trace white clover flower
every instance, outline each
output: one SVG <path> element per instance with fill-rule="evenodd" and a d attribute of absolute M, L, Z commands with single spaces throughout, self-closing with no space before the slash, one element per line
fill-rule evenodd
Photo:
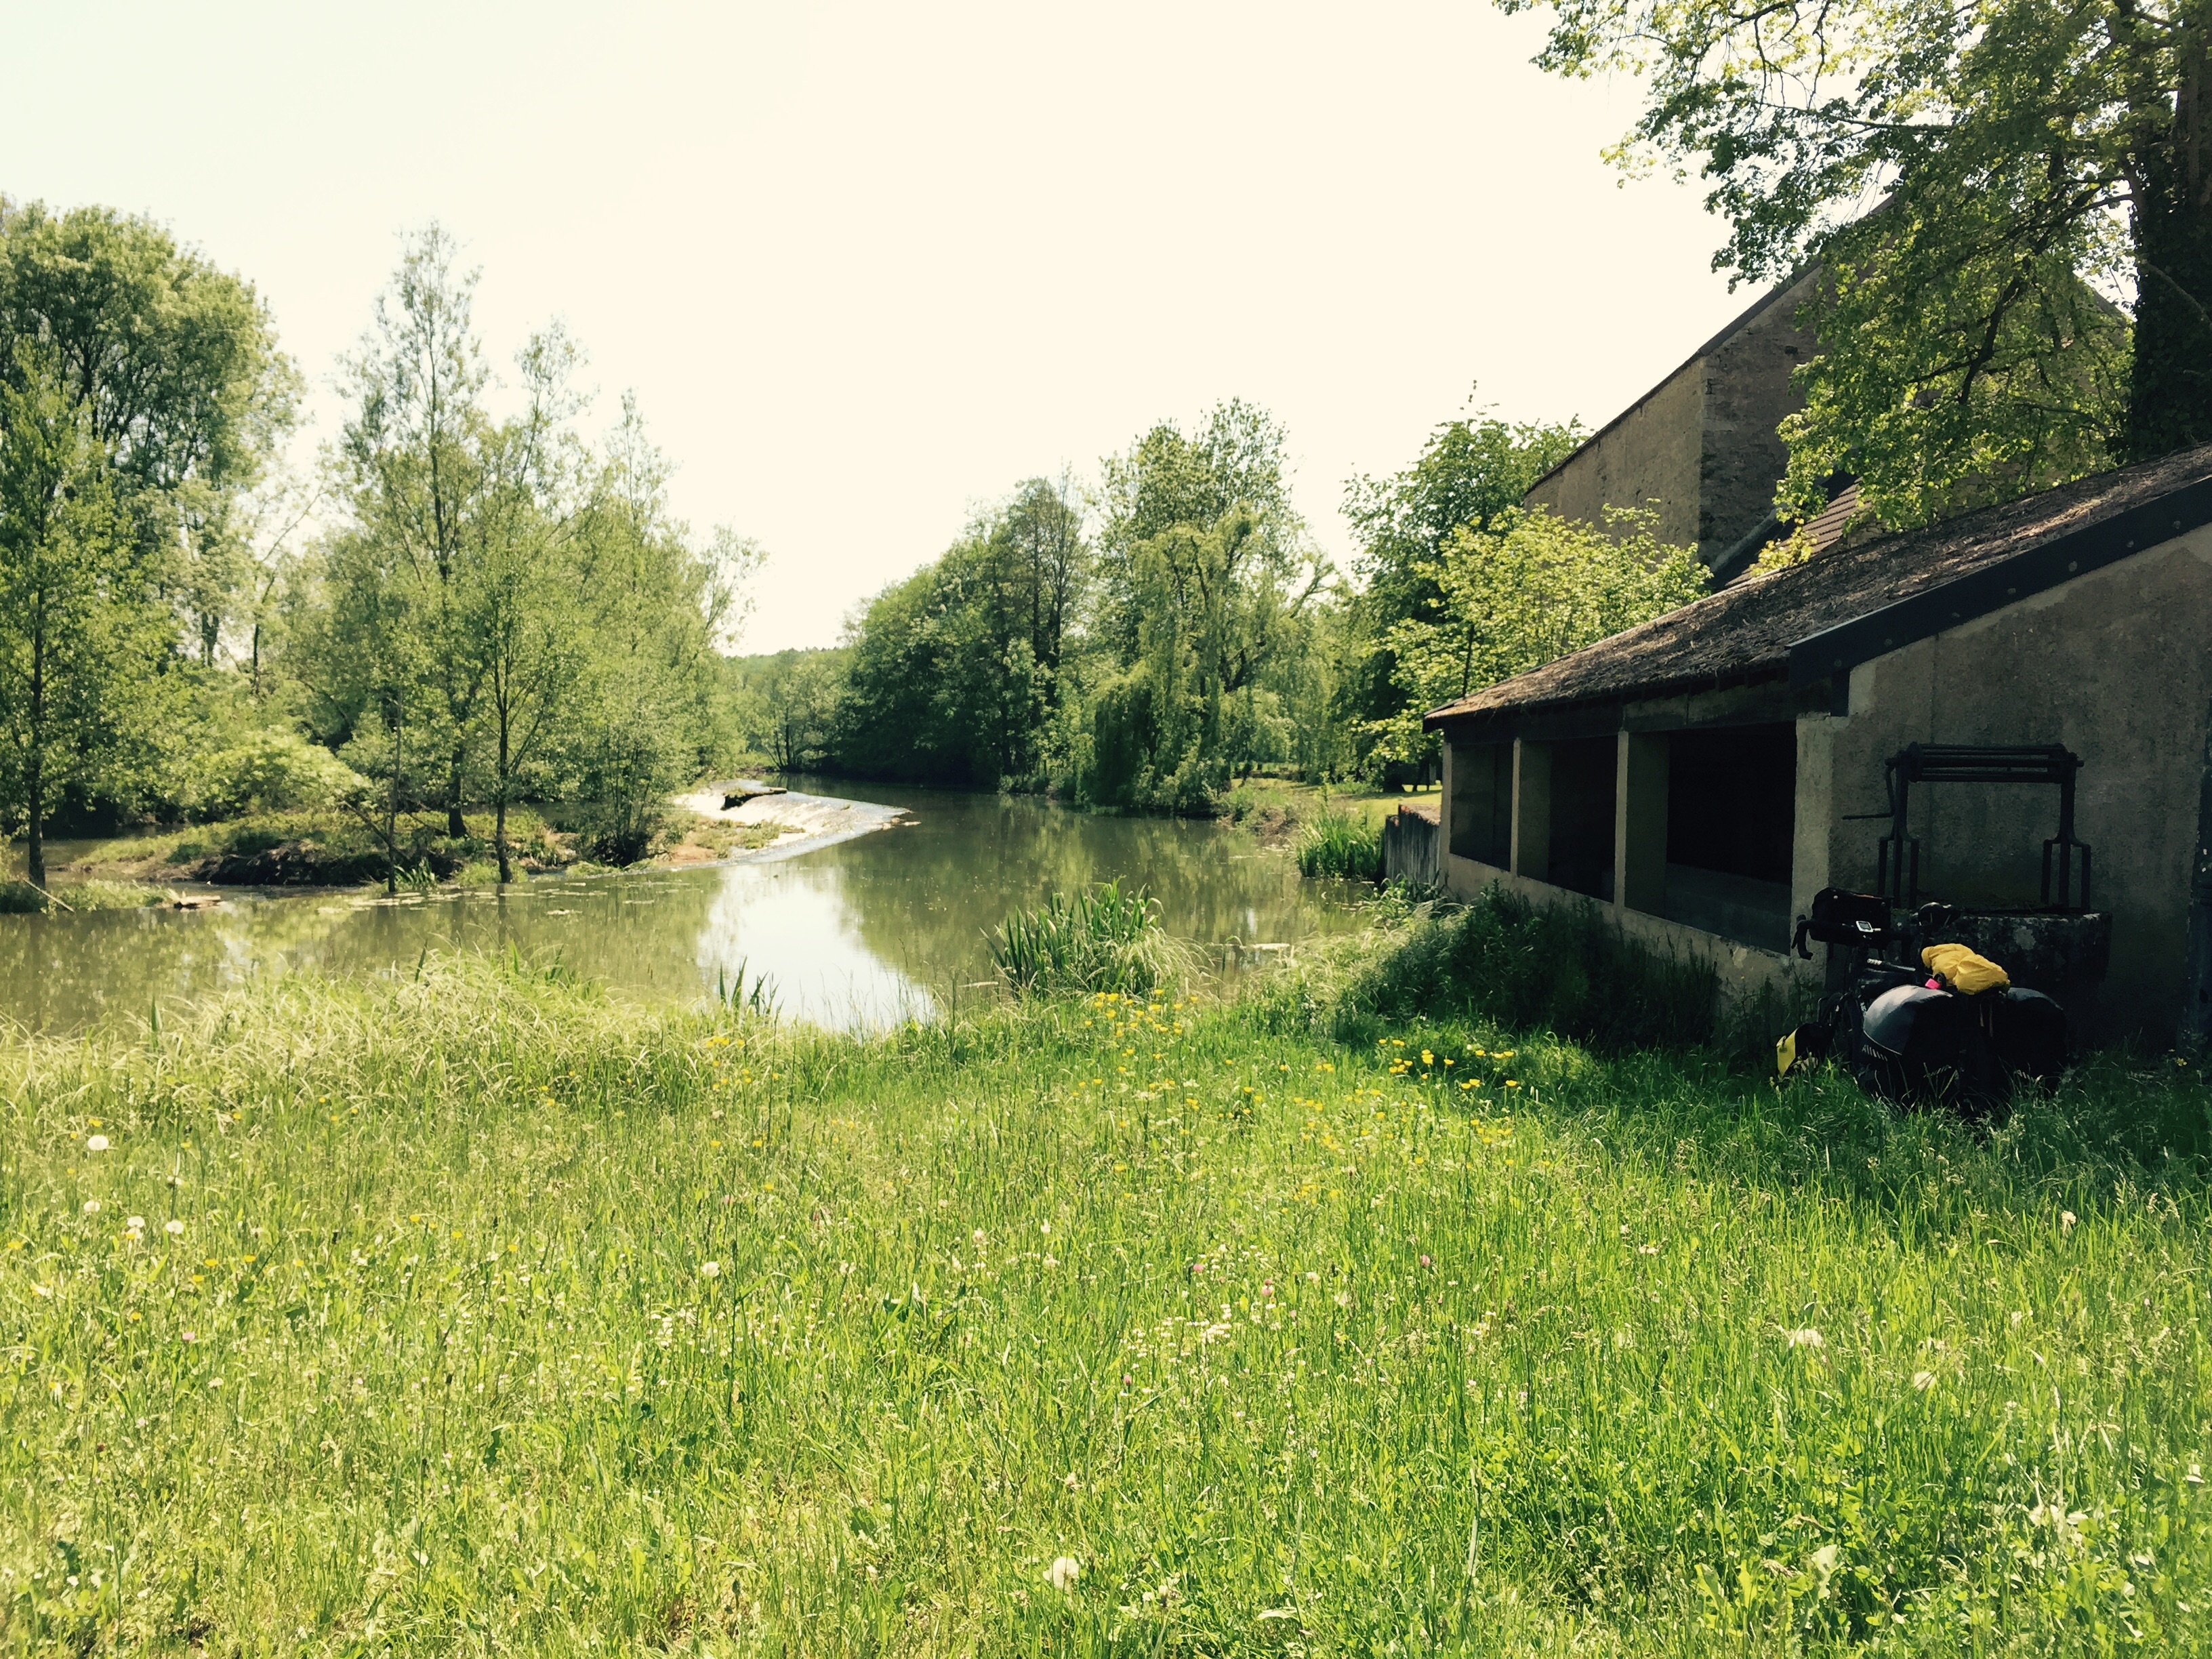
<path fill-rule="evenodd" d="M 1082 1570 L 1080 1563 L 1072 1557 L 1060 1556 L 1054 1559 L 1046 1574 L 1048 1583 L 1054 1589 L 1065 1593 L 1071 1591 L 1079 1578 Z"/>
<path fill-rule="evenodd" d="M 94 1133 L 86 1137 L 86 1148 L 88 1152 L 98 1153 L 109 1150 L 110 1145 L 109 1138 L 100 1133 Z"/>
<path fill-rule="evenodd" d="M 720 1266 L 718 1261 L 709 1260 L 701 1263 L 699 1271 L 702 1276 L 711 1279 L 720 1275 Z"/>
<path fill-rule="evenodd" d="M 2077 1223 L 2078 1218 L 2071 1210 L 2061 1212 L 2060 1221 L 2063 1231 L 2070 1231 Z"/>

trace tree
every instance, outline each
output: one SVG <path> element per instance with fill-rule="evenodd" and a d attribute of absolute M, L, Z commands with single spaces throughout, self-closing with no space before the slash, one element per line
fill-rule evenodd
<path fill-rule="evenodd" d="M 208 617 L 209 564 L 228 565 L 227 525 L 240 494 L 252 488 L 294 412 L 298 378 L 276 346 L 272 324 L 250 286 L 185 249 L 154 222 L 89 207 L 63 213 L 0 202 L 0 441 L 10 449 L 9 579 L 19 604 L 0 624 L 25 652 L 10 702 L 18 740 L 9 810 L 27 816 L 36 844 L 58 787 L 86 796 L 130 797 L 143 785 L 153 702 L 173 689 L 175 613 L 170 613 L 168 648 L 155 648 L 153 617 L 173 603 L 203 638 L 221 626 Z"/>
<path fill-rule="evenodd" d="M 1808 405 L 1788 427 L 1793 460 L 1784 501 L 1802 515 L 1824 501 L 1829 474 L 1848 470 L 1884 521 L 1911 524 L 1968 502 L 2212 439 L 2212 10 L 2201 0 L 1992 0 L 1968 6 L 1895 6 L 1859 0 L 1545 0 L 1555 15 L 1540 64 L 1575 76 L 1625 69 L 1650 77 L 1650 100 L 1619 157 L 1698 165 L 1734 233 L 1715 261 L 1748 279 L 1778 277 L 1820 264 L 1819 356 L 1799 373 Z M 1514 11 L 1540 0 L 1499 0 Z"/>
<path fill-rule="evenodd" d="M 1425 562 L 1418 574 L 1435 584 L 1441 597 L 1434 617 L 1403 619 L 1388 635 L 1403 697 L 1403 712 L 1391 718 L 1393 727 L 1416 727 L 1425 712 L 1626 629 L 1704 596 L 1706 572 L 1692 550 L 1667 546 L 1655 539 L 1648 512 L 1614 510 L 1607 531 L 1559 518 L 1544 510 L 1509 509 L 1494 516 L 1487 533 L 1463 526 L 1438 560 Z M 1402 751 L 1417 739 L 1401 728 L 1385 734 Z"/>
<path fill-rule="evenodd" d="M 1105 520 L 1100 538 L 1101 635 L 1122 672 L 1101 689 L 1091 721 L 1092 768 L 1083 788 L 1097 801 L 1178 811 L 1204 810 L 1238 762 L 1251 763 L 1260 696 L 1310 641 L 1309 618 L 1334 580 L 1288 497 L 1284 430 L 1264 411 L 1235 400 L 1217 406 L 1193 435 L 1164 422 L 1104 465 Z M 1242 695 L 1249 716 L 1240 753 L 1233 706 Z"/>
<path fill-rule="evenodd" d="M 1462 531 L 1486 535 L 1501 516 L 1516 508 L 1534 482 L 1573 451 L 1587 434 L 1579 422 L 1514 422 L 1483 416 L 1445 422 L 1432 430 L 1413 464 L 1382 478 L 1356 475 L 1346 486 L 1343 511 L 1358 545 L 1353 568 L 1363 586 L 1352 608 L 1350 642 L 1357 649 L 1344 679 L 1345 714 L 1382 744 L 1376 752 L 1387 759 L 1410 762 L 1434 754 L 1435 739 L 1405 715 L 1407 691 L 1388 639 L 1401 623 L 1437 621 L 1445 599 L 1434 574 Z"/>
<path fill-rule="evenodd" d="M 489 378 L 471 319 L 477 272 L 455 272 L 456 245 L 434 222 L 408 242 L 391 288 L 377 299 L 374 324 L 345 368 L 353 409 L 335 454 L 339 485 L 362 530 L 387 546 L 395 577 L 421 589 L 405 610 L 421 635 L 422 659 L 439 696 L 440 742 L 447 758 L 445 802 L 449 836 L 463 836 L 469 743 L 485 679 L 484 665 L 469 648 L 464 568 L 477 550 L 478 514 L 495 471 L 486 449 L 495 442 L 492 422 L 480 399 Z"/>
<path fill-rule="evenodd" d="M 1064 699 L 1066 648 L 1086 578 L 1088 553 L 1072 479 L 1028 479 L 1006 500 L 978 517 L 944 556 L 871 599 L 848 628 L 848 695 L 839 700 L 835 750 L 842 763 L 864 774 L 933 779 L 989 787 L 1038 787 L 1064 756 L 1056 751 L 1057 718 Z"/>
<path fill-rule="evenodd" d="M 173 638 L 172 621 L 118 502 L 89 411 L 66 387 L 53 363 L 19 343 L 13 374 L 0 379 L 0 729 L 8 742 L 4 763 L 8 802 L 27 825 L 28 880 L 44 888 L 44 823 L 58 789 L 91 780 L 127 737 Z"/>

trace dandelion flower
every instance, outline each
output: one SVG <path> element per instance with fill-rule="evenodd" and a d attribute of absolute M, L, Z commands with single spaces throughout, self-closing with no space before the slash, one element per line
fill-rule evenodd
<path fill-rule="evenodd" d="M 185 1231 L 185 1224 L 182 1220 L 173 1218 L 164 1224 L 164 1231 L 172 1236 L 181 1236 Z"/>
<path fill-rule="evenodd" d="M 101 1207 L 100 1201 L 95 1199 L 86 1200 L 82 1207 L 83 1213 L 89 1215 L 97 1214 Z"/>
<path fill-rule="evenodd" d="M 1818 1349 L 1824 1346 L 1823 1335 L 1817 1328 L 1802 1328 L 1785 1331 L 1788 1346 L 1792 1348 L 1805 1347 Z"/>
<path fill-rule="evenodd" d="M 1917 1391 L 1924 1392 L 1932 1387 L 1936 1380 L 1934 1373 L 1927 1370 L 1916 1371 L 1911 1380 L 1911 1386 Z"/>
<path fill-rule="evenodd" d="M 1054 1559 L 1046 1574 L 1048 1583 L 1054 1589 L 1065 1593 L 1072 1591 L 1081 1574 L 1081 1565 L 1073 1557 L 1061 1556 Z"/>
<path fill-rule="evenodd" d="M 100 1133 L 94 1133 L 88 1136 L 86 1140 L 86 1148 L 88 1152 L 98 1153 L 109 1150 L 110 1142 L 107 1137 Z"/>
<path fill-rule="evenodd" d="M 2077 1223 L 2077 1217 L 2071 1210 L 2061 1212 L 2060 1221 L 2063 1231 L 2070 1231 Z"/>
<path fill-rule="evenodd" d="M 146 1224 L 143 1217 L 133 1215 L 126 1218 L 125 1227 L 131 1231 L 143 1231 Z"/>
<path fill-rule="evenodd" d="M 710 1279 L 719 1276 L 720 1267 L 718 1261 L 709 1260 L 701 1263 L 699 1270 L 702 1276 Z"/>

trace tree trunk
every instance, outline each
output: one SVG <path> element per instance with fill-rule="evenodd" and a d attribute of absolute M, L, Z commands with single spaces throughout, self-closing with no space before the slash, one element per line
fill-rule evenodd
<path fill-rule="evenodd" d="M 450 838 L 459 839 L 466 836 L 466 830 L 462 805 L 465 769 L 465 749 L 457 743 L 453 753 L 450 771 L 447 833 Z"/>
<path fill-rule="evenodd" d="M 396 713 L 393 720 L 394 750 L 391 783 L 387 799 L 387 812 L 385 838 L 387 858 L 387 896 L 396 896 L 398 872 L 396 822 L 404 757 L 404 709 Z"/>
<path fill-rule="evenodd" d="M 2212 440 L 2212 86 L 2208 86 L 2206 42 L 2200 26 L 2183 48 L 2182 88 L 2165 143 L 2142 160 L 2132 234 L 2138 271 L 2128 446 L 2134 459 L 2148 459 Z"/>
<path fill-rule="evenodd" d="M 27 815 L 27 876 L 31 884 L 43 890 L 46 881 L 43 838 L 43 773 L 41 747 L 35 737 L 29 755 L 26 781 Z"/>
<path fill-rule="evenodd" d="M 511 884 L 514 878 L 507 832 L 508 793 L 510 787 L 510 755 L 508 722 L 503 712 L 500 720 L 498 750 L 498 771 L 494 841 L 498 868 L 498 879 L 502 885 Z"/>

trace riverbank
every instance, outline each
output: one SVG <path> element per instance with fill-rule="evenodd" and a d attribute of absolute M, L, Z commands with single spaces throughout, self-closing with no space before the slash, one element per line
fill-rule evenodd
<path fill-rule="evenodd" d="M 90 885 L 100 890 L 346 888 L 381 882 L 390 857 L 379 828 L 347 813 L 325 811 L 277 813 L 98 839 L 55 842 L 49 853 L 49 894 Z M 842 803 L 770 793 L 747 803 L 744 811 L 724 810 L 724 786 L 676 798 L 630 868 L 684 867 L 777 848 L 786 850 L 850 827 L 856 820 L 831 823 Z M 443 811 L 403 814 L 397 823 L 400 865 L 441 883 L 487 887 L 498 880 L 489 813 L 465 814 L 463 836 L 452 836 Z M 508 837 L 516 869 L 525 876 L 585 873 L 615 866 L 594 859 L 592 836 L 537 807 L 522 805 L 508 811 Z M 862 811 L 869 827 L 878 827 L 872 811 Z M 149 890 L 146 903 L 161 902 L 161 893 Z"/>
<path fill-rule="evenodd" d="M 1245 1001 L 1061 1002 L 911 1023 L 874 1038 L 618 1004 L 542 963 L 432 957 L 406 975 L 343 986 L 301 975 L 234 995 L 157 1036 L 0 1045 L 4 1189 L 0 1559 L 10 1638 L 27 1648 L 603 1650 L 1144 1651 L 1959 1652 L 2179 1647 L 2212 1591 L 2205 1422 L 2212 1417 L 2211 1240 L 2201 1153 L 2159 1127 L 2203 1123 L 2201 1090 L 2175 1066 L 2107 1058 L 1988 1139 L 1936 1115 L 1897 1118 L 1830 1079 L 1777 1090 L 1691 1057 L 1621 1059 L 1455 1020 L 1380 1024 L 1342 1011 L 1327 973 L 1280 975 Z"/>

